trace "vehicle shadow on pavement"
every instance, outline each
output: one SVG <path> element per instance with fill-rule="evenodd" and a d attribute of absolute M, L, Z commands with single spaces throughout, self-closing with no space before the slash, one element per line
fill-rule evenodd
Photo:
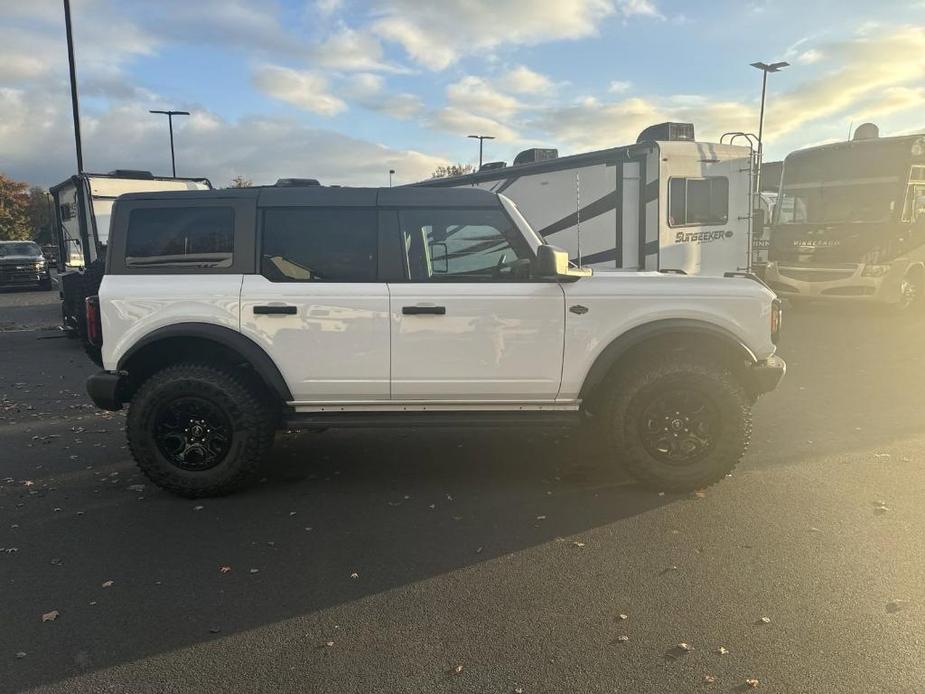
<path fill-rule="evenodd" d="M 19 526 L 15 554 L 0 554 L 4 590 L 2 643 L 8 676 L 0 687 L 20 690 L 297 617 L 509 555 L 543 543 L 562 542 L 563 552 L 580 551 L 580 533 L 647 511 L 674 499 L 631 486 L 613 466 L 589 454 L 589 445 L 554 430 L 422 430 L 344 431 L 278 436 L 264 482 L 252 490 L 221 499 L 184 500 L 162 492 L 138 475 L 121 446 L 120 416 L 105 434 L 80 433 L 83 444 L 118 449 L 91 467 L 59 464 L 52 476 L 34 479 L 28 488 L 19 479 L 0 488 L 3 516 Z M 325 635 L 307 633 L 308 647 L 323 647 Z M 41 618 L 54 609 L 59 615 L 49 623 Z M 13 652 L 28 653 L 22 660 L 12 661 Z M 16 440 L 17 449 L 31 438 Z M 41 452 L 53 453 L 55 442 Z"/>

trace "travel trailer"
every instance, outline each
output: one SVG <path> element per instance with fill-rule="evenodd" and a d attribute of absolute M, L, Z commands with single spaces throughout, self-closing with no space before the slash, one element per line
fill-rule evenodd
<path fill-rule="evenodd" d="M 523 215 L 547 242 L 567 250 L 573 262 L 602 269 L 669 271 L 710 275 L 748 271 L 751 265 L 752 149 L 748 147 L 695 141 L 693 124 L 665 123 L 644 129 L 635 144 L 561 157 L 555 149 L 532 149 L 521 152 L 510 166 L 503 162 L 488 163 L 472 174 L 423 181 L 414 185 L 426 186 L 477 187 L 505 195 L 515 203 Z"/>

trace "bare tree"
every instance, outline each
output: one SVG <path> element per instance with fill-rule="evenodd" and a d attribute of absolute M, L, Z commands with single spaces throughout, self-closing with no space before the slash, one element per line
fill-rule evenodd
<path fill-rule="evenodd" d="M 238 175 L 233 178 L 231 183 L 230 188 L 245 188 L 254 186 L 252 180 L 240 175 Z"/>
<path fill-rule="evenodd" d="M 432 174 L 432 178 L 439 178 L 457 176 L 472 173 L 475 171 L 475 167 L 470 164 L 462 164 L 458 163 L 438 167 Z"/>

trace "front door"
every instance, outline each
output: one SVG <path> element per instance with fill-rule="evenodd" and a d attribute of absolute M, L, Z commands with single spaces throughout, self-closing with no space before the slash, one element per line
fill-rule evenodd
<path fill-rule="evenodd" d="M 392 400 L 475 404 L 488 403 L 551 402 L 557 397 L 561 379 L 564 326 L 564 294 L 557 283 L 530 280 L 531 251 L 524 238 L 500 208 L 420 209 L 409 208 L 396 212 L 410 281 L 390 283 Z"/>
<path fill-rule="evenodd" d="M 377 281 L 377 220 L 375 207 L 293 207 L 265 209 L 259 247 L 261 275 L 245 275 L 241 293 L 241 332 L 262 346 L 280 369 L 296 402 L 311 403 L 384 401 L 389 399 L 389 304 L 387 284 Z"/>

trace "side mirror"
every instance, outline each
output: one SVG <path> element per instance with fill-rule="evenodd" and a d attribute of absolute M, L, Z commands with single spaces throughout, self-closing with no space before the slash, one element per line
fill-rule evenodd
<path fill-rule="evenodd" d="M 570 266 L 568 252 L 554 246 L 545 244 L 538 247 L 535 267 L 537 277 L 544 279 L 555 279 L 561 281 L 575 281 L 584 277 L 590 277 L 593 273 L 592 269 Z"/>

